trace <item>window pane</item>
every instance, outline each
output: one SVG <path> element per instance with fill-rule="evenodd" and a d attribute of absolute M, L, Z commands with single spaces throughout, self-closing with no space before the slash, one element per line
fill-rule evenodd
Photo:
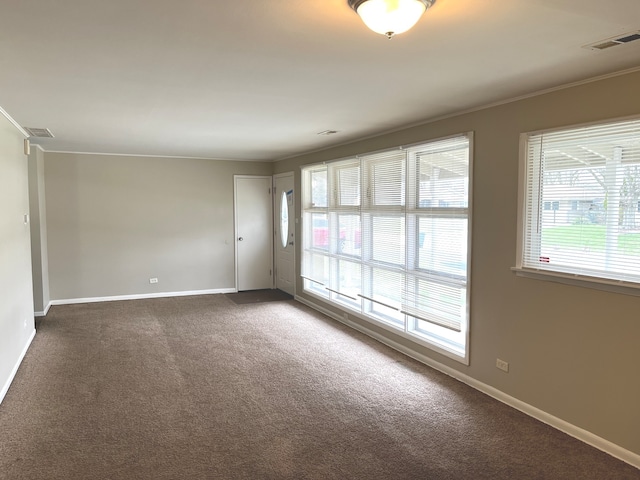
<path fill-rule="evenodd" d="M 405 265 L 405 216 L 384 216 L 375 216 L 372 220 L 372 260 L 400 265 Z"/>
<path fill-rule="evenodd" d="M 339 260 L 337 265 L 338 267 L 337 277 L 338 281 L 335 290 L 343 294 L 336 297 L 337 300 L 348 303 L 353 306 L 359 307 L 361 302 L 359 295 L 361 292 L 361 264 L 349 261 Z"/>
<path fill-rule="evenodd" d="M 326 250 L 329 248 L 329 231 L 328 216 L 325 214 L 313 213 L 311 216 L 311 247 Z"/>
<path fill-rule="evenodd" d="M 342 254 L 361 257 L 362 237 L 360 219 L 360 215 L 339 215 L 339 235 L 338 252 Z"/>
<path fill-rule="evenodd" d="M 418 265 L 420 269 L 440 272 L 446 274 L 466 278 L 467 270 L 467 226 L 468 222 L 466 218 L 419 217 L 418 222 Z"/>
<path fill-rule="evenodd" d="M 412 278 L 408 285 L 411 285 L 411 290 L 406 292 L 403 310 L 417 319 L 416 328 L 428 330 L 433 323 L 455 331 L 460 331 L 463 320 L 466 314 L 466 286 L 448 285 L 439 281 L 420 278 Z"/>
<path fill-rule="evenodd" d="M 309 282 L 311 287 L 324 290 L 324 286 L 329 286 L 329 257 L 325 255 L 315 253 L 305 252 L 303 260 L 302 271 L 303 269 L 302 275 L 313 282 Z"/>
<path fill-rule="evenodd" d="M 377 318 L 393 325 L 403 327 L 404 325 L 404 316 L 400 311 L 402 300 L 403 283 L 404 275 L 400 273 L 374 268 L 371 275 L 372 285 L 372 293 L 371 298 L 376 301 L 369 302 L 370 308 L 369 313 L 374 314 Z"/>
<path fill-rule="evenodd" d="M 339 195 L 338 202 L 340 206 L 356 206 L 360 205 L 360 168 L 358 164 L 357 166 L 342 167 L 337 170 L 338 176 L 338 189 Z"/>
<path fill-rule="evenodd" d="M 327 173 L 325 169 L 320 171 L 312 171 L 310 176 L 311 178 L 311 205 L 314 207 L 328 207 L 327 198 Z"/>
<path fill-rule="evenodd" d="M 305 279 L 304 289 L 323 296 L 326 301 L 354 310 L 385 328 L 393 327 L 409 338 L 437 345 L 447 354 L 465 357 L 468 327 L 467 288 L 467 254 L 469 187 L 469 136 L 463 135 L 426 143 L 303 168 L 303 188 L 316 188 L 304 198 L 303 263 L 307 272 L 322 281 L 316 284 Z M 563 209 L 560 201 L 552 198 L 549 208 Z"/>
<path fill-rule="evenodd" d="M 394 153 L 383 160 L 379 160 L 369 166 L 371 170 L 373 198 L 372 203 L 377 206 L 402 206 L 405 202 L 405 157 L 404 153 Z"/>
<path fill-rule="evenodd" d="M 419 152 L 417 165 L 418 169 L 418 207 L 437 208 L 449 207 L 462 208 L 468 208 L 468 171 L 469 167 L 468 146 L 466 142 L 462 144 L 455 144 L 434 152 Z"/>
<path fill-rule="evenodd" d="M 528 141 L 527 162 L 526 228 L 523 265 L 535 268 L 622 280 L 640 281 L 640 217 L 637 210 L 637 203 L 640 198 L 640 120 L 574 129 L 531 136 Z"/>

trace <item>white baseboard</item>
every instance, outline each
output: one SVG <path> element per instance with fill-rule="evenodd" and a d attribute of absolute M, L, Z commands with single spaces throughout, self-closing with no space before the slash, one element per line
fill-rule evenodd
<path fill-rule="evenodd" d="M 552 415 L 473 378 L 394 341 L 361 325 L 345 319 L 339 315 L 317 304 L 299 296 L 295 296 L 296 300 L 324 314 L 337 321 L 355 329 L 368 336 L 410 357 L 460 381 L 483 393 L 571 436 L 635 467 L 640 469 L 640 455 L 626 449 L 594 434 Z"/>
<path fill-rule="evenodd" d="M 37 317 L 45 317 L 47 314 L 52 304 L 50 301 L 45 308 L 44 311 L 38 311 L 34 312 L 34 316 Z"/>
<path fill-rule="evenodd" d="M 49 305 L 64 305 L 86 303 L 107 302 L 114 301 L 131 300 L 155 298 L 163 298 L 185 296 L 233 293 L 238 291 L 234 288 L 225 288 L 223 289 L 202 290 L 194 291 L 166 292 L 143 294 L 112 296 L 82 298 L 64 299 L 52 300 Z"/>
<path fill-rule="evenodd" d="M 11 384 L 14 379 L 21 364 L 36 334 L 36 330 L 34 329 L 31 334 L 14 366 L 10 375 L 0 391 L 0 404 L 1 404 L 8 391 Z"/>

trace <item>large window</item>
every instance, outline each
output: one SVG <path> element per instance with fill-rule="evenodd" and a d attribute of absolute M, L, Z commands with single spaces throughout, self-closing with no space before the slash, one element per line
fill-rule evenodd
<path fill-rule="evenodd" d="M 522 214 L 522 236 L 519 263 L 521 269 L 575 277 L 595 281 L 616 281 L 640 283 L 640 214 L 638 206 L 640 199 L 640 119 L 606 124 L 525 135 L 524 201 Z"/>
<path fill-rule="evenodd" d="M 380 152 L 303 168 L 303 244 L 302 273 L 305 291 L 321 297 L 382 326 L 459 359 L 467 360 L 469 278 L 468 259 L 469 232 L 470 134 L 423 144 Z"/>

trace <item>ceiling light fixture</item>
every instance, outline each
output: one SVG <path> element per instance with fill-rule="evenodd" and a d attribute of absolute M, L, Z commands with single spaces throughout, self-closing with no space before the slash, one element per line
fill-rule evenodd
<path fill-rule="evenodd" d="M 426 10 L 434 4 L 436 0 L 348 0 L 349 6 L 356 11 L 366 25 L 375 32 L 385 35 L 390 39 L 395 35 L 405 32 L 414 26 Z"/>

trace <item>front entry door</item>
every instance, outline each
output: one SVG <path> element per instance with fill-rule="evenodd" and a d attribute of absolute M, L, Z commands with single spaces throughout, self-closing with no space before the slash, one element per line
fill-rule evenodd
<path fill-rule="evenodd" d="M 273 288 L 272 266 L 273 262 L 273 233 L 272 197 L 271 193 L 272 183 L 272 177 L 248 176 L 234 175 L 236 252 L 236 287 L 238 291 L 265 289 Z"/>
<path fill-rule="evenodd" d="M 275 250 L 276 288 L 295 296 L 295 232 L 294 191 L 294 181 L 293 172 L 282 174 L 274 175 L 275 207 L 274 211 L 275 239 Z"/>

